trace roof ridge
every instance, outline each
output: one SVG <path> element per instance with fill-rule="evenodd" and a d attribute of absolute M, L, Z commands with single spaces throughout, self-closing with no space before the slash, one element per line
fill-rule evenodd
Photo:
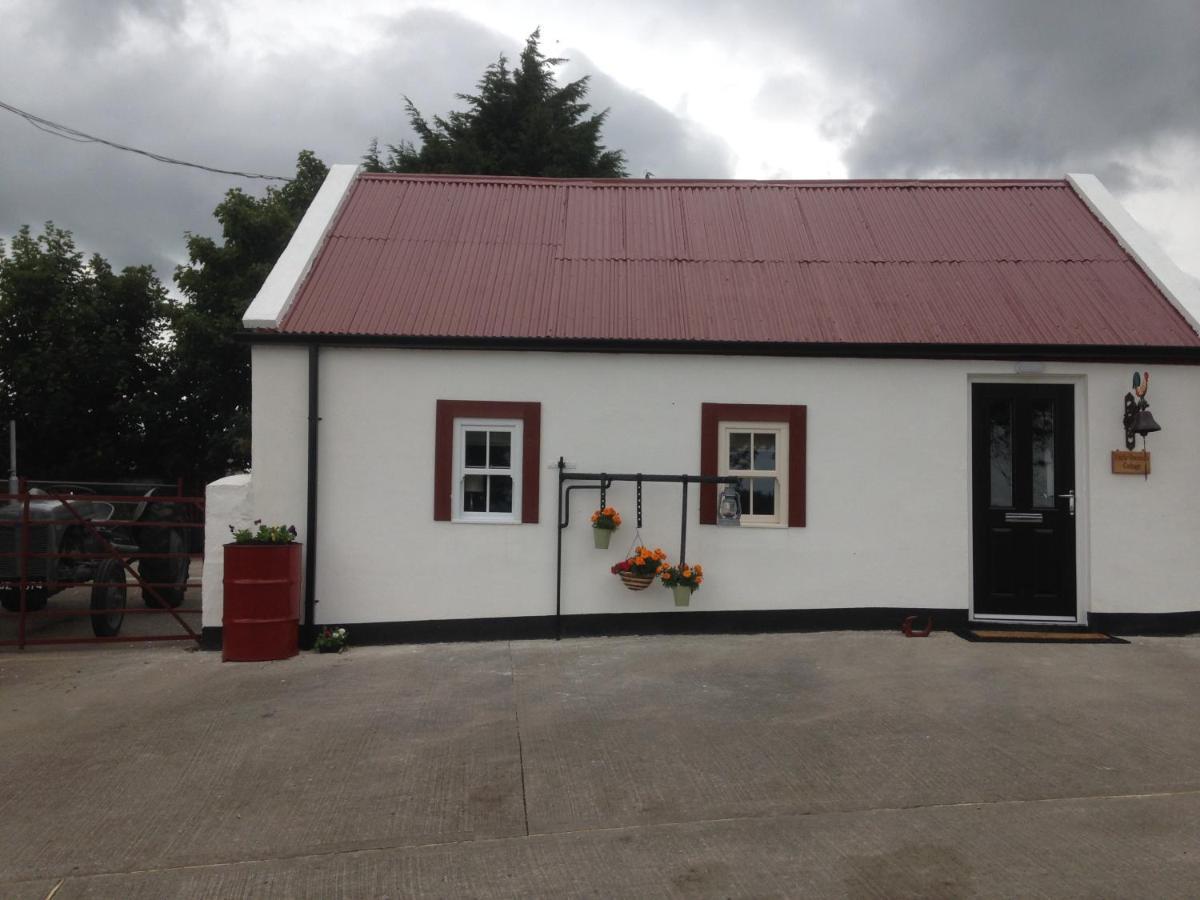
<path fill-rule="evenodd" d="M 727 265 L 731 264 L 776 265 L 898 265 L 904 266 L 997 264 L 1010 265 L 1044 264 L 1067 265 L 1098 265 L 1137 266 L 1133 260 L 1124 258 L 1109 258 L 1096 256 L 1056 257 L 1051 256 L 1027 257 L 971 257 L 888 258 L 863 256 L 855 257 L 794 257 L 790 258 L 757 256 L 713 258 L 700 258 L 681 256 L 581 255 L 557 255 L 550 262 L 607 262 L 674 263 L 694 265 Z M 483 246 L 480 244 L 462 244 L 462 246 Z"/>
<path fill-rule="evenodd" d="M 359 180 L 413 182 L 420 183 L 521 185 L 547 187 L 618 187 L 627 189 L 671 187 L 722 188 L 734 187 L 759 188 L 957 188 L 1067 188 L 1067 178 L 993 178 L 953 179 L 947 178 L 925 179 L 902 178 L 894 179 L 742 179 L 716 178 L 574 178 L 527 176 L 432 173 L 363 173 L 358 174 Z"/>

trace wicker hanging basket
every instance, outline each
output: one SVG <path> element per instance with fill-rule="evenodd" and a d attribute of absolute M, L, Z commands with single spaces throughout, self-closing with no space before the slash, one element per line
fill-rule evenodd
<path fill-rule="evenodd" d="M 655 575 L 638 575 L 628 572 L 619 572 L 619 576 L 626 588 L 632 591 L 639 591 L 644 590 L 650 586 L 655 580 Z"/>

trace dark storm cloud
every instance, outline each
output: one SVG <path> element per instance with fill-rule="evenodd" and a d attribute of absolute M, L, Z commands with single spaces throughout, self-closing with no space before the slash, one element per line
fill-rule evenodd
<path fill-rule="evenodd" d="M 402 106 L 405 93 L 429 116 L 462 107 L 454 94 L 472 91 L 484 68 L 502 53 L 515 59 L 523 41 L 488 30 L 457 15 L 424 9 L 372 21 L 374 34 L 386 36 L 365 53 L 330 46 L 297 52 L 279 48 L 250 58 L 235 57 L 227 42 L 226 24 L 213 4 L 161 3 L 138 0 L 108 4 L 59 0 L 21 16 L 10 15 L 0 34 L 0 99 L 86 132 L 181 159 L 228 169 L 290 175 L 300 149 L 311 149 L 327 162 L 358 162 L 373 135 L 384 144 L 412 138 Z M 74 143 L 44 134 L 10 113 L 0 115 L 0 238 L 11 236 L 23 223 L 37 228 L 47 219 L 74 232 L 80 247 L 101 253 L 118 266 L 151 262 L 165 280 L 185 257 L 184 232 L 213 233 L 217 227 L 211 212 L 230 186 L 260 192 L 265 184 L 169 166 L 97 145 Z M 593 103 L 613 108 L 603 141 L 626 150 L 632 173 L 646 169 L 682 174 L 728 174 L 727 154 L 720 142 L 687 126 L 669 112 L 575 60 L 571 78 L 585 71 L 593 76 Z"/>
<path fill-rule="evenodd" d="M 1096 171 L 1115 188 L 1147 188 L 1160 175 L 1139 169 L 1136 157 L 1167 139 L 1200 139 L 1200 4 L 1190 0 L 1131 3 L 1124 0 L 965 2 L 843 3 L 757 3 L 752 5 L 702 2 L 710 26 L 720 26 L 734 48 L 759 48 L 765 58 L 783 50 L 818 62 L 843 102 L 830 98 L 824 129 L 843 141 L 850 175 L 860 177 L 955 175 L 1059 175 L 1068 170 Z M 772 78 L 765 83 L 758 99 L 783 113 L 787 100 L 808 95 L 803 81 Z"/>
<path fill-rule="evenodd" d="M 939 170 L 983 174 L 1059 174 L 1068 169 L 1095 170 L 1115 188 L 1138 188 L 1139 174 L 1128 157 L 1164 138 L 1200 137 L 1200 4 L 1190 3 L 989 4 L 968 15 L 957 6 L 947 14 L 927 17 L 927 28 L 905 34 L 906 44 L 891 48 L 891 70 L 904 73 L 898 80 L 874 79 L 877 107 L 846 156 L 852 173 L 863 175 L 906 175 Z M 897 55 L 911 59 L 901 69 Z"/>

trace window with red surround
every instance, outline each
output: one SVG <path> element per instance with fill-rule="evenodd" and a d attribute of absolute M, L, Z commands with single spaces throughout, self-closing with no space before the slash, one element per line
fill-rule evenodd
<path fill-rule="evenodd" d="M 806 405 L 703 403 L 701 410 L 701 449 L 700 472 L 705 475 L 744 475 L 739 485 L 742 501 L 743 525 L 769 527 L 805 527 L 806 520 Z M 717 485 L 702 485 L 700 489 L 700 524 L 716 524 Z"/>
<path fill-rule="evenodd" d="M 434 491 L 434 517 L 436 521 L 537 523 L 539 502 L 540 402 L 439 400 L 436 405 Z"/>

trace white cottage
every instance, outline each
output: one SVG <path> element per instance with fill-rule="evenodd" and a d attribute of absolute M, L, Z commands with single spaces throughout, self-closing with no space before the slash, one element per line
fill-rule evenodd
<path fill-rule="evenodd" d="M 350 626 L 356 642 L 651 629 L 895 626 L 910 612 L 931 613 L 937 622 L 1025 621 L 1126 630 L 1196 630 L 1200 625 L 1200 341 L 1197 290 L 1091 175 L 1040 181 L 607 181 L 371 174 L 336 165 L 244 320 L 253 349 L 253 475 L 211 486 L 203 625 L 210 644 L 220 641 L 220 545 L 233 516 L 297 524 L 305 544 L 307 621 Z M 687 560 L 704 564 L 705 584 L 684 610 L 661 587 L 631 593 L 610 572 L 637 532 L 637 483 L 614 480 L 605 497 L 625 518 L 608 551 L 594 549 L 588 518 L 599 500 L 593 473 L 738 477 L 743 510 L 740 528 L 716 528 L 716 486 L 644 481 L 640 538 L 678 558 L 685 525 Z M 1134 373 L 1150 373 L 1152 413 L 1163 429 L 1148 436 L 1149 458 L 1128 452 L 1124 418 Z"/>

